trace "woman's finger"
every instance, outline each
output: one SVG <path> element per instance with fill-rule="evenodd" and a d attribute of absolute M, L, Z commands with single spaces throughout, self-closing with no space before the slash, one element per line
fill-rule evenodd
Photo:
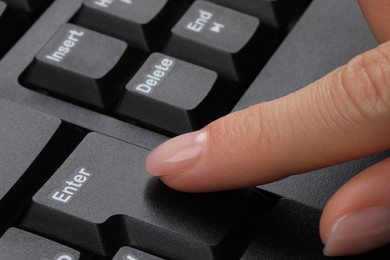
<path fill-rule="evenodd" d="M 243 111 L 231 114 L 212 123 L 200 131 L 177 137 L 160 146 L 149 155 L 146 164 L 147 171 L 154 176 L 159 176 L 168 185 L 181 191 L 200 192 L 239 188 L 274 181 L 295 174 L 387 150 L 390 146 L 390 41 L 355 58 L 350 62 L 316 82 L 301 90 L 283 98 L 251 107 Z"/>
<path fill-rule="evenodd" d="M 371 29 L 379 42 L 382 43 L 390 40 L 390 0 L 360 0 L 359 2 L 362 10 Z"/>
<path fill-rule="evenodd" d="M 363 172 L 352 179 L 337 192 L 332 198 L 326 207 L 322 216 L 320 229 L 321 233 L 321 237 L 325 245 L 324 253 L 329 256 L 338 256 L 362 253 L 390 243 L 390 158 L 367 169 Z"/>

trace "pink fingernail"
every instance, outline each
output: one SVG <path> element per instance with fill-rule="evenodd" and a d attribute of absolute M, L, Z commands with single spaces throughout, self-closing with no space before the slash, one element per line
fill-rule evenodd
<path fill-rule="evenodd" d="M 182 135 L 174 138 L 162 144 L 150 153 L 146 160 L 146 169 L 149 174 L 155 176 L 161 176 L 176 173 L 193 167 L 196 163 L 201 155 L 207 139 L 207 132 L 203 130 L 198 131 Z"/>
<path fill-rule="evenodd" d="M 324 250 L 324 254 L 327 256 L 337 256 L 350 255 L 362 253 L 369 251 L 390 243 L 390 207 L 375 207 L 373 208 L 365 209 L 345 216 L 336 221 L 331 230 L 328 236 Z"/>

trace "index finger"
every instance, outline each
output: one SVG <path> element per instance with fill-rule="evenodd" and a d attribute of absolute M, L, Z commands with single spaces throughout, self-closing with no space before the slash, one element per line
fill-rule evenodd
<path fill-rule="evenodd" d="M 245 110 L 231 114 L 212 123 L 200 131 L 177 137 L 160 146 L 149 155 L 145 168 L 151 175 L 160 176 L 163 182 L 175 189 L 192 192 L 201 192 L 241 188 L 275 181 L 289 176 L 338 163 L 355 159 L 390 149 L 390 63 L 390 41 L 375 49 L 360 55 L 347 64 L 307 87 L 280 99 L 260 104 Z"/>

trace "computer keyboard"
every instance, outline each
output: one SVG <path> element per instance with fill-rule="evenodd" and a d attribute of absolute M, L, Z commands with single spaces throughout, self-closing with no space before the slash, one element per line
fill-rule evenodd
<path fill-rule="evenodd" d="M 172 190 L 144 172 L 144 160 L 149 151 L 172 136 L 198 129 L 217 118 L 250 105 L 285 95 L 320 77 L 375 44 L 354 0 L 317 0 L 212 0 L 206 1 L 174 0 L 0 0 L 0 259 L 106 260 L 201 259 L 324 259 L 318 228 L 321 211 L 329 198 L 340 186 L 362 169 L 389 155 L 385 153 L 295 177 L 272 184 L 239 190 L 205 194 L 187 194 Z M 348 259 L 389 259 L 390 247 L 386 247 Z"/>
<path fill-rule="evenodd" d="M 207 1 L 197 1 L 191 4 L 184 1 L 118 1 L 83 1 L 81 8 L 77 6 L 68 22 L 62 26 L 35 56 L 34 60 L 28 67 L 20 78 L 22 85 L 38 91 L 43 90 L 54 96 L 106 113 L 123 120 L 135 121 L 139 124 L 169 134 L 179 134 L 198 129 L 229 112 L 276 47 L 283 33 L 262 22 L 257 18 Z M 127 88 L 123 94 L 123 85 Z"/>

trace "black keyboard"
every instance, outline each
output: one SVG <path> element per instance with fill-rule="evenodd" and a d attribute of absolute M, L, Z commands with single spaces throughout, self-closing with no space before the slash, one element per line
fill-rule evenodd
<path fill-rule="evenodd" d="M 294 177 L 276 183 L 246 189 L 206 194 L 187 194 L 172 190 L 146 174 L 143 165 L 149 151 L 172 136 L 199 129 L 214 120 L 233 111 L 288 94 L 315 80 L 375 44 L 355 1 L 280 0 L 0 0 L 0 259 L 74 260 L 79 259 L 149 260 L 160 259 L 190 260 L 263 259 L 325 259 L 318 231 L 319 218 L 326 202 L 339 187 L 358 172 L 390 154 L 385 153 Z M 345 259 L 389 259 L 390 247 L 385 246 L 377 250 Z"/>

